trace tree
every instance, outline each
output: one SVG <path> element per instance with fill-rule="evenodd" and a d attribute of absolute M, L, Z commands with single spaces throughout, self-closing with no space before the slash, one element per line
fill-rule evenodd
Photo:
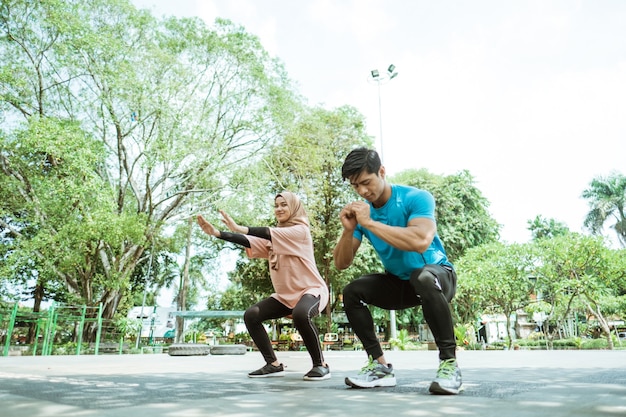
<path fill-rule="evenodd" d="M 341 168 L 344 158 L 353 147 L 371 145 L 371 139 L 366 135 L 363 117 L 353 107 L 345 106 L 332 110 L 326 110 L 318 107 L 302 109 L 301 114 L 285 132 L 284 138 L 263 152 L 261 161 L 250 168 L 250 174 L 241 179 L 241 186 L 249 195 L 236 194 L 237 202 L 228 204 L 240 206 L 236 209 L 242 217 L 249 216 L 250 212 L 257 213 L 258 219 L 248 219 L 254 224 L 274 224 L 273 216 L 268 216 L 270 206 L 264 203 L 266 214 L 259 214 L 263 211 L 252 209 L 260 206 L 249 199 L 250 194 L 257 200 L 268 201 L 278 192 L 287 189 L 296 193 L 301 197 L 309 215 L 317 265 L 331 291 L 332 298 L 326 310 L 328 330 L 331 324 L 331 313 L 339 306 L 342 287 L 360 271 L 359 266 L 377 259 L 364 255 L 349 271 L 337 271 L 332 261 L 332 251 L 341 230 L 338 214 L 344 205 L 355 197 L 350 188 L 341 179 Z M 237 265 L 237 270 L 232 276 L 248 291 L 258 294 L 271 292 L 266 265 L 242 259 Z M 265 277 L 260 282 L 258 277 Z M 254 189 L 250 191 L 250 183 Z"/>
<path fill-rule="evenodd" d="M 166 245 L 165 230 L 187 220 L 193 211 L 211 207 L 219 199 L 242 160 L 254 158 L 258 151 L 278 137 L 284 123 L 288 123 L 297 100 L 282 65 L 269 57 L 256 38 L 228 21 L 218 20 L 211 29 L 198 19 L 156 19 L 123 0 L 56 0 L 41 2 L 10 0 L 0 5 L 0 105 L 9 123 L 3 124 L 2 171 L 13 192 L 12 208 L 24 204 L 19 220 L 28 225 L 45 225 L 48 235 L 56 236 L 58 253 L 50 253 L 44 265 L 36 265 L 40 275 L 57 279 L 87 305 L 104 304 L 104 317 L 110 319 L 130 287 L 136 266 L 147 261 L 145 250 L 153 243 Z M 60 235 L 61 216 L 58 223 L 50 222 L 54 212 L 63 213 L 60 208 L 41 204 L 43 195 L 51 189 L 58 194 L 60 204 L 74 201 L 68 189 L 48 183 L 47 187 L 32 187 L 32 177 L 41 171 L 38 166 L 26 165 L 20 170 L 15 148 L 26 134 L 34 144 L 47 134 L 50 144 L 66 142 L 66 132 L 56 128 L 55 135 L 35 128 L 37 120 L 75 124 L 82 134 L 88 150 L 97 145 L 103 152 L 83 170 L 97 174 L 81 193 L 80 208 Z M 48 163 L 47 169 L 60 179 L 62 170 L 68 170 L 78 149 L 61 154 L 34 147 L 31 155 L 41 154 Z M 12 255 L 24 259 L 45 245 L 28 234 L 12 235 L 22 241 Z M 3 228 L 16 223 L 16 212 L 3 204 Z M 92 196 L 86 192 L 97 184 Z"/>
<path fill-rule="evenodd" d="M 489 202 L 474 185 L 474 180 L 468 171 L 462 171 L 455 175 L 443 176 L 434 175 L 425 170 L 411 170 L 402 171 L 390 178 L 392 182 L 414 186 L 432 192 L 436 202 L 436 216 L 438 233 L 443 242 L 449 257 L 453 262 L 462 257 L 466 250 L 483 244 L 497 241 L 500 227 L 488 212 Z"/>
<path fill-rule="evenodd" d="M 462 323 L 473 324 L 479 319 L 478 315 L 484 313 L 503 313 L 506 318 L 508 341 L 509 349 L 515 336 L 511 332 L 511 318 L 514 313 L 532 302 L 531 293 L 533 289 L 533 282 L 528 278 L 535 273 L 536 256 L 531 244 L 514 244 L 508 245 L 497 242 L 468 249 L 463 257 L 457 264 L 458 281 L 457 292 L 453 304 Z"/>
<path fill-rule="evenodd" d="M 552 307 L 548 320 L 553 321 L 556 325 L 551 335 L 551 340 L 575 308 L 578 301 L 588 313 L 597 320 L 602 332 L 607 338 L 609 349 L 613 347 L 608 320 L 603 311 L 602 300 L 606 295 L 616 295 L 612 288 L 612 281 L 624 281 L 623 260 L 616 264 L 612 249 L 606 248 L 604 238 L 585 236 L 576 233 L 572 233 L 551 239 L 544 239 L 536 242 L 540 255 L 540 262 L 537 270 L 538 284 L 543 300 L 549 303 Z"/>
<path fill-rule="evenodd" d="M 612 250 L 607 253 L 608 259 L 607 263 L 608 265 L 607 275 L 609 278 L 606 282 L 607 286 L 611 289 L 612 292 L 618 296 L 626 296 L 626 249 L 615 249 L 617 250 Z M 622 315 L 625 320 L 626 318 L 626 309 L 622 309 Z"/>
<path fill-rule="evenodd" d="M 45 295 L 50 295 L 49 288 L 55 286 L 54 281 L 60 278 L 68 292 L 56 291 L 60 302 L 73 302 L 77 299 L 91 299 L 92 294 L 102 289 L 102 277 L 98 268 L 97 241 L 108 241 L 119 238 L 133 240 L 142 238 L 141 229 L 137 228 L 132 216 L 112 215 L 111 196 L 104 192 L 106 185 L 95 169 L 104 162 L 104 150 L 101 144 L 92 140 L 76 123 L 36 117 L 30 118 L 24 129 L 16 132 L 15 137 L 5 139 L 2 143 L 3 151 L 0 155 L 0 165 L 3 174 L 1 182 L 12 192 L 2 202 L 3 227 L 13 238 L 14 247 L 5 262 L 5 276 L 18 278 L 25 273 L 36 278 L 38 287 L 42 289 L 35 299 L 36 306 Z M 113 287 L 119 284 L 112 275 L 109 284 Z"/>
<path fill-rule="evenodd" d="M 341 292 L 346 283 L 355 275 L 355 268 L 348 273 L 336 270 L 332 258 L 333 249 L 341 230 L 339 214 L 344 205 L 355 198 L 353 192 L 344 182 L 341 175 L 341 167 L 345 157 L 353 147 L 371 145 L 371 139 L 366 135 L 364 117 L 349 105 L 331 110 L 326 110 L 319 107 L 308 109 L 287 133 L 281 147 L 272 152 L 270 163 L 284 187 L 292 187 L 302 194 L 310 218 L 315 255 L 319 271 L 324 278 L 331 292 L 331 299 L 326 309 L 328 332 L 332 322 L 331 313 L 339 305 Z"/>
<path fill-rule="evenodd" d="M 565 224 L 554 219 L 548 219 L 544 218 L 539 214 L 534 220 L 530 220 L 527 222 L 529 231 L 531 231 L 532 239 L 536 240 L 544 238 L 551 238 L 570 233 L 569 228 Z"/>
<path fill-rule="evenodd" d="M 611 219 L 615 220 L 613 224 L 609 225 L 615 232 L 622 247 L 626 247 L 626 176 L 615 172 L 605 177 L 601 176 L 593 179 L 590 184 L 589 188 L 583 191 L 582 197 L 587 200 L 590 206 L 590 211 L 588 212 L 584 221 L 584 226 L 588 228 L 593 234 L 600 234 L 607 223 Z"/>

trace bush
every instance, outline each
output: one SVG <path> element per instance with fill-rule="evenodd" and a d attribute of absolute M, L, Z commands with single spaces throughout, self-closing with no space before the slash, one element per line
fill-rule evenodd
<path fill-rule="evenodd" d="M 601 339 L 587 339 L 582 342 L 582 349 L 606 349 L 607 347 L 607 340 L 603 338 L 599 338 Z"/>
<path fill-rule="evenodd" d="M 75 342 L 66 342 L 68 343 L 53 345 L 52 350 L 52 355 L 73 355 L 76 353 L 77 345 L 79 345 Z M 81 355 L 89 352 L 89 343 L 81 343 Z"/>
<path fill-rule="evenodd" d="M 239 343 L 243 343 L 251 341 L 251 338 L 248 332 L 242 332 L 235 334 L 235 340 Z"/>
<path fill-rule="evenodd" d="M 573 338 L 570 338 L 566 339 L 558 339 L 553 341 L 553 347 L 556 348 L 577 347 L 577 346 Z"/>
<path fill-rule="evenodd" d="M 397 338 L 393 338 L 389 340 L 389 343 L 392 348 L 396 348 L 399 350 L 419 350 L 419 344 L 412 341 L 408 332 L 409 331 L 405 329 L 401 329 L 398 333 Z"/>
<path fill-rule="evenodd" d="M 540 347 L 544 346 L 544 348 L 546 344 L 545 340 L 533 339 L 519 339 L 514 342 L 521 347 Z"/>
<path fill-rule="evenodd" d="M 467 351 L 468 350 L 483 350 L 484 348 L 483 344 L 481 343 L 471 343 L 466 346 Z"/>
<path fill-rule="evenodd" d="M 495 341 L 495 342 L 488 344 L 487 348 L 489 349 L 498 350 L 503 350 L 506 346 L 508 349 L 508 343 L 505 341 Z"/>

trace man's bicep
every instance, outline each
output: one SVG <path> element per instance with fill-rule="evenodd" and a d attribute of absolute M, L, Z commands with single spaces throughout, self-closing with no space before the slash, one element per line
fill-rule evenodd
<path fill-rule="evenodd" d="M 408 223 L 408 227 L 416 227 L 420 232 L 420 234 L 432 235 L 433 238 L 437 230 L 435 221 L 429 218 L 421 217 L 411 219 Z"/>

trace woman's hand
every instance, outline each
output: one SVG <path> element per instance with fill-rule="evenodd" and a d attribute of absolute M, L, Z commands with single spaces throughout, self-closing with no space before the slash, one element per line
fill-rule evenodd
<path fill-rule="evenodd" d="M 220 237 L 221 235 L 220 231 L 217 229 L 210 223 L 201 215 L 197 215 L 197 221 L 203 231 L 209 235 L 217 237 Z"/>
<path fill-rule="evenodd" d="M 247 233 L 246 227 L 240 226 L 225 212 L 221 210 L 219 211 L 222 217 L 222 221 L 227 227 L 231 232 L 239 233 L 243 234 Z"/>

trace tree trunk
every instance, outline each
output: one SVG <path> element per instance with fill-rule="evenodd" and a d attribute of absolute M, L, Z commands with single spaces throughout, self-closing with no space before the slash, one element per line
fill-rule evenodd
<path fill-rule="evenodd" d="M 189 217 L 189 226 L 187 236 L 187 243 L 185 253 L 185 258 L 183 272 L 181 278 L 181 283 L 179 287 L 179 292 L 177 298 L 177 311 L 186 311 L 186 299 L 187 289 L 189 286 L 189 267 L 191 259 L 191 248 L 192 242 L 191 242 L 193 223 L 193 218 Z M 176 340 L 179 344 L 183 342 L 184 320 L 182 317 L 176 316 Z"/>
<path fill-rule="evenodd" d="M 511 350 L 513 341 L 513 338 L 511 332 L 511 316 L 512 312 L 510 312 L 512 311 L 506 312 L 506 325 L 508 341 L 508 349 Z"/>
<path fill-rule="evenodd" d="M 326 324 L 326 333 L 331 332 L 332 320 L 332 311 L 334 306 L 337 300 L 329 299 L 327 305 L 325 309 L 326 319 L 327 317 Z M 329 260 L 324 260 L 324 274 L 323 276 L 330 293 L 331 288 L 329 279 L 330 271 Z M 329 296 L 332 297 L 332 292 Z M 334 298 L 337 299 L 337 297 Z"/>
<path fill-rule="evenodd" d="M 34 301 L 33 310 L 34 313 L 39 313 L 41 309 L 41 305 L 43 298 L 45 294 L 44 288 L 44 284 L 38 280 L 33 293 L 33 297 Z M 36 336 L 35 333 L 36 322 L 29 323 L 29 327 L 26 344 L 32 345 L 34 342 Z"/>
<path fill-rule="evenodd" d="M 600 310 L 598 305 L 594 311 L 590 303 L 587 303 L 587 307 L 591 314 L 596 317 L 601 328 L 603 332 L 607 338 L 607 349 L 612 350 L 614 349 L 613 341 L 611 336 L 610 327 L 607 320 L 605 319 Z"/>

